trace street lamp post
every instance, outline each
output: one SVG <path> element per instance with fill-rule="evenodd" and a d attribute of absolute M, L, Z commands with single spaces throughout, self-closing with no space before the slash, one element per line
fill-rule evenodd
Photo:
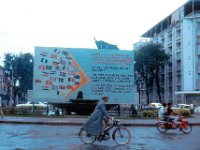
<path fill-rule="evenodd" d="M 18 77 L 17 81 L 16 79 L 16 83 L 15 85 L 18 89 L 17 88 L 16 99 L 16 106 L 19 102 L 19 91 L 20 81 L 21 77 Z"/>
<path fill-rule="evenodd" d="M 10 70 L 11 76 L 11 78 L 10 82 L 11 80 L 10 94 L 9 106 L 11 107 L 13 103 L 13 88 L 14 84 L 13 77 L 13 67 L 11 64 Z"/>

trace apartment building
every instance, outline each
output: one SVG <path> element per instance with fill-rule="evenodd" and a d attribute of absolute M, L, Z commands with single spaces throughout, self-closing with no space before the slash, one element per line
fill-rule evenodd
<path fill-rule="evenodd" d="M 142 37 L 150 39 L 154 42 L 162 44 L 165 50 L 170 56 L 170 63 L 166 64 L 164 69 L 161 73 L 161 80 L 163 91 L 162 95 L 162 99 L 168 102 L 172 102 L 175 104 L 180 103 L 184 103 L 200 105 L 200 0 L 194 0 L 187 2 L 172 13 L 154 26 L 143 34 Z M 156 92 L 154 89 L 151 95 L 152 101 L 157 99 Z"/>

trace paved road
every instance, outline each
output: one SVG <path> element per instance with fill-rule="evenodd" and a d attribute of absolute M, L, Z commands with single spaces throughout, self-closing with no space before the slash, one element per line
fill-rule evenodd
<path fill-rule="evenodd" d="M 194 127 L 192 133 L 188 135 L 184 134 L 178 130 L 172 130 L 164 134 L 159 133 L 155 127 L 129 127 L 132 135 L 131 143 L 126 146 L 117 146 L 112 140 L 101 143 L 97 142 L 92 145 L 86 145 L 81 142 L 78 136 L 78 132 L 80 128 L 79 126 L 61 126 L 39 125 L 26 125 L 4 124 L 0 124 L 0 150 L 61 150 L 94 150 L 94 149 L 101 150 L 118 150 L 135 149 L 144 150 L 148 149 L 149 150 L 169 150 L 173 149 L 180 150 L 185 149 L 196 150 L 200 149 L 199 139 L 200 129 L 199 125 Z"/>

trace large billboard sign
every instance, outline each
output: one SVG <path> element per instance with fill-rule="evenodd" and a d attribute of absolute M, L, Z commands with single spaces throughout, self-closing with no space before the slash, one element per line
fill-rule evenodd
<path fill-rule="evenodd" d="M 71 48 L 42 47 L 36 47 L 35 50 L 33 92 L 33 99 L 39 101 L 54 102 L 67 101 L 70 99 L 76 99 L 77 93 L 82 90 L 83 94 L 83 99 L 99 99 L 106 94 L 110 98 L 109 103 L 133 103 L 134 96 L 133 55 L 133 51 L 115 50 L 107 50 Z"/>

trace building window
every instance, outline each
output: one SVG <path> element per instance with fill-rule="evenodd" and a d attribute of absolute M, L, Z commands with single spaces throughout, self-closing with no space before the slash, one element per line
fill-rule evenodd
<path fill-rule="evenodd" d="M 181 50 L 181 45 L 182 47 L 181 42 L 182 41 L 180 41 L 176 43 L 176 50 L 179 51 Z"/>
<path fill-rule="evenodd" d="M 200 36 L 197 36 L 197 44 L 200 44 Z"/>
<path fill-rule="evenodd" d="M 198 31 L 200 31 L 200 21 L 199 23 L 198 21 L 197 26 Z"/>
<path fill-rule="evenodd" d="M 181 91 L 181 86 L 177 86 L 177 91 Z"/>
<path fill-rule="evenodd" d="M 179 38 L 181 37 L 181 29 L 177 29 L 179 30 L 176 30 L 176 37 Z"/>

